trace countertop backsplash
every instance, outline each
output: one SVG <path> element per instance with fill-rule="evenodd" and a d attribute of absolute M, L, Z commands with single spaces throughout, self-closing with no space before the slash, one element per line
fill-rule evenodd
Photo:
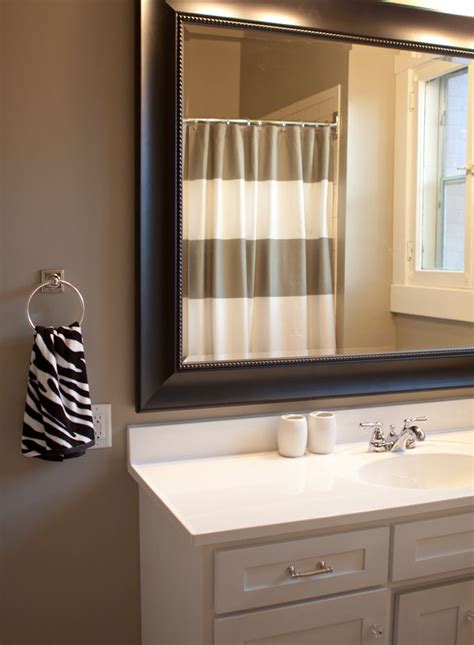
<path fill-rule="evenodd" d="M 129 459 L 134 463 L 148 463 L 205 457 L 238 454 L 276 450 L 277 433 L 279 414 L 262 416 L 245 416 L 216 419 L 157 424 L 135 425 L 129 426 L 129 433 L 133 433 L 135 438 Z M 337 420 L 337 443 L 368 441 L 370 432 L 361 430 L 358 423 L 366 421 L 381 421 L 387 431 L 392 423 L 399 432 L 405 418 L 425 415 L 429 420 L 422 425 L 425 432 L 456 430 L 474 427 L 474 398 L 466 398 L 440 401 L 433 401 L 369 407 L 355 407 L 344 409 L 332 408 Z M 295 412 L 309 413 L 314 409 L 302 410 L 295 405 Z"/>

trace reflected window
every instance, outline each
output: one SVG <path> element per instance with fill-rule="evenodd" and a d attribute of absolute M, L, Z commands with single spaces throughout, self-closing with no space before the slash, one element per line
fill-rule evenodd
<path fill-rule="evenodd" d="M 463 68 L 427 81 L 425 85 L 425 93 L 423 143 L 423 157 L 422 236 L 421 270 L 463 271 L 465 264 L 464 252 L 465 242 L 467 141 L 468 103 L 468 68 Z"/>
<path fill-rule="evenodd" d="M 469 323 L 474 323 L 474 68 L 470 59 L 429 54 L 404 54 L 396 62 L 396 153 L 395 157 L 394 246 L 399 253 L 394 255 L 394 268 L 391 305 L 392 312 Z M 472 330 L 469 330 L 469 344 L 472 344 Z"/>

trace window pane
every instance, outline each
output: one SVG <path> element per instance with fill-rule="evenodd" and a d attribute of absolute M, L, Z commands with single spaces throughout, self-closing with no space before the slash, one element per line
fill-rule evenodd
<path fill-rule="evenodd" d="M 459 73 L 446 76 L 444 79 L 445 103 L 445 147 L 443 163 L 444 169 L 444 174 L 447 178 L 460 175 L 459 167 L 466 165 L 467 141 L 467 91 L 468 87 L 467 82 L 467 71 L 466 69 Z"/>
<path fill-rule="evenodd" d="M 465 68 L 429 81 L 425 89 L 423 190 L 422 235 L 422 269 L 433 270 L 460 271 L 464 269 L 465 193 L 465 171 L 461 167 L 466 166 L 467 142 L 468 69 Z"/>
<path fill-rule="evenodd" d="M 445 213 L 444 214 L 444 226 L 442 264 L 439 268 L 452 271 L 462 271 L 464 268 L 464 216 L 465 194 L 465 181 L 457 183 L 449 183 L 445 185 L 444 196 Z"/>

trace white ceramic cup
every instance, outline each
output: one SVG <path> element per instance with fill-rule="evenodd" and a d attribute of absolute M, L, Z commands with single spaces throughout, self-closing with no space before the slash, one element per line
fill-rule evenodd
<path fill-rule="evenodd" d="M 335 413 L 324 411 L 315 411 L 310 414 L 308 421 L 309 426 L 308 431 L 308 447 L 311 452 L 319 454 L 328 454 L 333 452 L 335 447 L 337 427 Z"/>
<path fill-rule="evenodd" d="M 304 455 L 306 449 L 308 432 L 307 427 L 307 421 L 305 416 L 300 414 L 288 414 L 280 417 L 278 432 L 278 450 L 281 455 L 287 457 L 300 457 Z"/>

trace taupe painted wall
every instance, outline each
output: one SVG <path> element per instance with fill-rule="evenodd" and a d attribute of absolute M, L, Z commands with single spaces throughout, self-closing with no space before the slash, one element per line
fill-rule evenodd
<path fill-rule="evenodd" d="M 0 199 L 1 228 L 0 237 L 0 514 L 0 643 L 11 645 L 139 645 L 138 505 L 136 488 L 126 471 L 126 427 L 128 423 L 292 410 L 295 404 L 136 415 L 134 411 L 134 237 L 133 0 L 0 0 Z M 65 267 L 69 279 L 80 287 L 88 304 L 84 330 L 91 388 L 95 402 L 112 402 L 113 449 L 89 452 L 85 457 L 61 465 L 22 458 L 19 447 L 26 378 L 32 337 L 23 315 L 24 302 L 40 268 Z M 73 304 L 59 296 L 44 297 L 33 306 L 39 317 Z M 335 407 L 334 401 L 299 403 L 298 408 Z M 375 402 L 373 398 L 338 401 L 337 406 Z M 401 400 L 393 396 L 379 397 L 378 402 Z"/>
<path fill-rule="evenodd" d="M 240 40 L 225 40 L 225 30 L 220 38 L 206 37 L 202 35 L 198 38 L 194 37 L 199 30 L 199 26 L 189 33 L 189 28 L 185 27 L 184 66 L 184 113 L 186 117 L 229 118 L 240 118 L 240 82 L 241 44 Z M 226 30 L 232 33 L 234 30 Z"/>
<path fill-rule="evenodd" d="M 474 343 L 474 324 L 465 322 L 399 314 L 394 315 L 396 325 L 396 346 L 399 351 L 432 348 L 461 347 L 472 347 Z"/>
<path fill-rule="evenodd" d="M 345 240 L 344 319 L 343 345 L 347 352 L 370 351 L 390 351 L 395 348 L 395 327 L 390 308 L 390 287 L 392 280 L 393 185 L 394 136 L 394 103 L 395 81 L 393 72 L 394 50 L 354 45 L 349 54 L 349 66 L 346 205 Z"/>
<path fill-rule="evenodd" d="M 319 42 L 309 38 L 287 37 L 281 34 L 272 34 L 194 25 L 185 29 L 184 66 L 184 108 L 186 116 L 241 118 L 259 118 L 341 83 L 344 103 L 347 89 L 349 45 L 341 43 Z"/>
<path fill-rule="evenodd" d="M 133 9 L 131 0 L 83 1 L 1 0 L 0 60 L 2 85 L 1 108 L 2 214 L 1 255 L 1 435 L 2 547 L 0 639 L 2 645 L 139 645 L 139 602 L 137 504 L 135 487 L 125 470 L 125 424 L 132 416 L 133 260 Z M 25 296 L 38 279 L 37 271 L 41 268 L 65 267 L 67 278 L 80 287 L 88 304 L 84 328 L 91 386 L 95 401 L 113 403 L 114 449 L 91 452 L 86 457 L 60 464 L 25 459 L 18 453 L 26 377 L 32 336 L 23 314 Z M 34 307 L 40 315 L 41 304 L 38 300 Z"/>
<path fill-rule="evenodd" d="M 344 105 L 346 96 L 348 56 L 350 45 L 326 41 L 319 42 L 309 38 L 288 37 L 279 34 L 253 37 L 244 40 L 242 44 L 241 113 L 245 118 L 260 118 L 312 95 L 332 87 L 338 84 L 342 85 L 342 101 Z"/>

